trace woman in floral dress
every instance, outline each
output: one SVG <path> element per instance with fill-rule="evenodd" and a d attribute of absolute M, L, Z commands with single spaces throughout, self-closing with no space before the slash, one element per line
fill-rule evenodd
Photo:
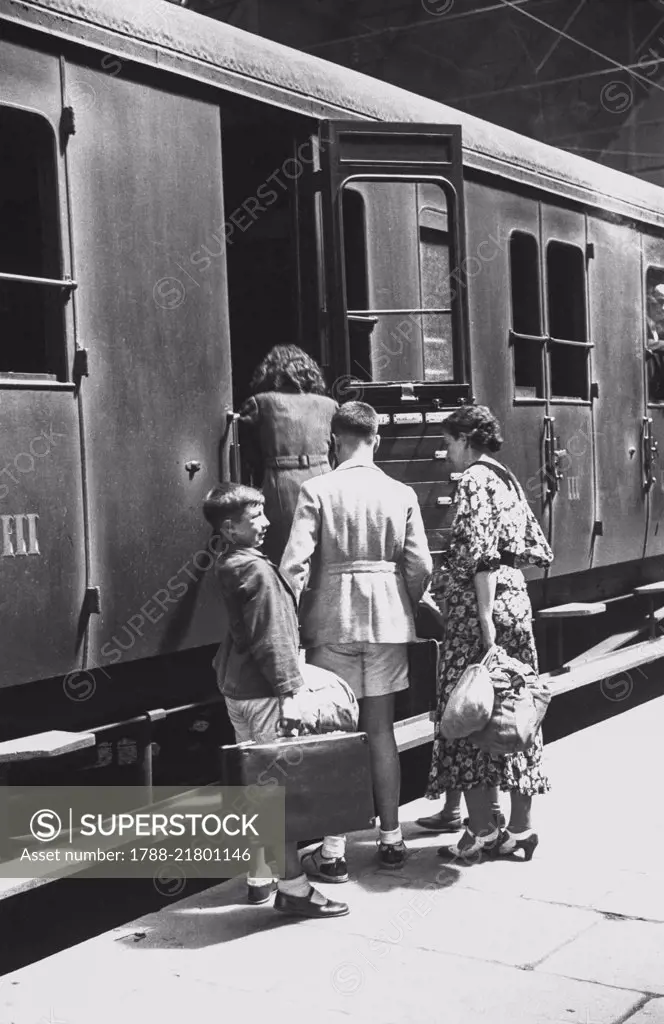
<path fill-rule="evenodd" d="M 463 406 L 444 421 L 449 462 L 462 472 L 458 485 L 456 514 L 452 529 L 453 536 L 437 598 L 444 598 L 447 608 L 446 640 L 442 651 L 433 753 L 427 796 L 434 799 L 447 791 L 463 790 L 469 812 L 468 826 L 459 843 L 438 853 L 463 858 L 475 857 L 484 847 L 506 855 L 522 849 L 529 860 L 538 841 L 529 821 L 532 795 L 548 791 L 549 784 L 542 768 L 542 734 L 526 752 L 496 756 L 477 748 L 467 738 L 449 742 L 440 736 L 440 722 L 447 700 L 464 670 L 496 643 L 509 655 L 538 669 L 532 626 L 532 611 L 521 566 L 532 565 L 543 567 L 551 563 L 553 555 L 515 477 L 491 456 L 503 445 L 499 423 L 487 407 Z M 506 832 L 500 833 L 493 815 L 497 788 L 511 792 L 511 815 Z"/>

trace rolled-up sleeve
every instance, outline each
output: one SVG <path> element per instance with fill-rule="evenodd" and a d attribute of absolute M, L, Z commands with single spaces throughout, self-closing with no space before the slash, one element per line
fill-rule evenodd
<path fill-rule="evenodd" d="M 407 513 L 402 569 L 411 601 L 416 606 L 428 588 L 432 575 L 433 565 L 418 499 L 414 491 L 410 488 L 411 498 Z"/>

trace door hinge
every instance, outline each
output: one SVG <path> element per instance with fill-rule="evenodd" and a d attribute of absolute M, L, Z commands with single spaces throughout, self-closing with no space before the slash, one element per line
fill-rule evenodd
<path fill-rule="evenodd" d="M 595 259 L 595 247 L 594 243 L 587 243 L 586 248 L 586 260 Z"/>
<path fill-rule="evenodd" d="M 100 604 L 100 588 L 96 586 L 86 588 L 85 595 L 85 600 L 84 604 L 85 610 L 88 615 L 95 614 L 100 614 L 101 609 Z"/>
<path fill-rule="evenodd" d="M 66 106 L 62 108 L 60 123 L 60 130 L 61 136 L 64 140 L 76 133 L 75 113 L 73 106 Z"/>
<path fill-rule="evenodd" d="M 79 381 L 84 376 L 89 376 L 89 369 L 88 350 L 85 348 L 80 348 L 75 351 L 73 366 L 73 376 L 75 381 Z"/>
<path fill-rule="evenodd" d="M 590 391 L 590 395 L 591 399 L 599 399 L 599 386 L 598 382 L 591 382 Z"/>

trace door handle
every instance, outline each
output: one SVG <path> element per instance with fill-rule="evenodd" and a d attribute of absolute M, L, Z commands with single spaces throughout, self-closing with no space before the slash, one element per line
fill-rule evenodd
<path fill-rule="evenodd" d="M 649 417 L 644 417 L 642 423 L 641 447 L 642 449 L 642 479 L 643 489 L 647 492 L 653 485 L 655 481 L 654 468 L 654 460 L 659 456 L 658 447 L 658 442 L 654 437 L 652 431 L 653 420 Z"/>

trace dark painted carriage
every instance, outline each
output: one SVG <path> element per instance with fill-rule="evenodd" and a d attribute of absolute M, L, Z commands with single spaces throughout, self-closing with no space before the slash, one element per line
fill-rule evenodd
<path fill-rule="evenodd" d="M 472 399 L 492 406 L 506 427 L 505 459 L 520 478 L 556 552 L 550 572 L 532 574 L 532 599 L 538 611 L 573 600 L 578 607 L 548 614 L 558 620 L 584 612 L 595 625 L 561 634 L 573 679 L 592 679 L 663 656 L 655 612 L 646 644 L 634 588 L 664 579 L 664 473 L 656 451 L 664 436 L 664 304 L 664 193 L 656 187 L 529 140 L 438 104 L 155 0 L 0 0 L 0 349 L 2 645 L 3 726 L 6 738 L 54 727 L 104 726 L 122 714 L 144 721 L 210 694 L 210 655 L 223 630 L 200 499 L 217 479 L 242 472 L 233 411 L 244 397 L 252 368 L 274 343 L 295 341 L 321 361 L 337 398 L 363 397 L 379 410 L 382 426 L 381 465 L 417 489 L 433 551 L 442 550 L 453 511 L 453 488 L 440 435 L 446 412 Z"/>

